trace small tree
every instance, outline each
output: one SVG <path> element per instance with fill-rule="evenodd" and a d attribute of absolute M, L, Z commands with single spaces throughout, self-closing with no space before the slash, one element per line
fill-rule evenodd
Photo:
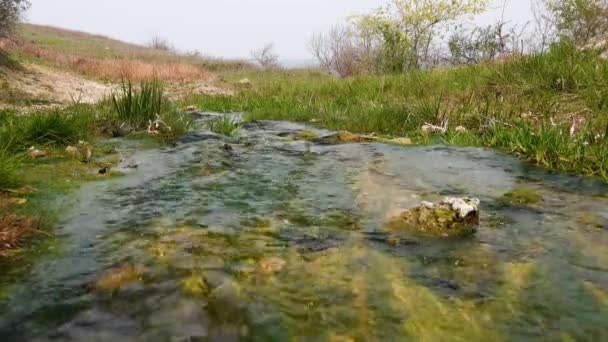
<path fill-rule="evenodd" d="M 339 25 L 335 25 L 327 32 L 314 34 L 310 42 L 310 49 L 322 68 L 331 73 L 341 77 L 345 77 L 350 76 L 356 73 L 357 63 L 359 58 L 359 54 L 353 38 L 353 33 L 348 26 Z"/>
<path fill-rule="evenodd" d="M 30 5 L 29 1 L 25 0 L 0 0 L 0 38 L 9 38 L 17 24 L 21 18 L 21 14 L 28 9 Z"/>
<path fill-rule="evenodd" d="M 561 35 L 573 39 L 576 44 L 580 46 L 586 45 L 592 39 L 601 35 L 608 34 L 608 0 L 545 0 L 545 4 L 552 16 L 556 27 Z"/>
<path fill-rule="evenodd" d="M 376 31 L 381 42 L 381 53 L 387 71 L 396 72 L 420 67 L 426 65 L 430 59 L 434 41 L 444 32 L 461 16 L 477 14 L 485 10 L 489 0 L 391 0 L 387 5 L 376 10 L 374 14 L 356 17 L 359 23 L 369 29 Z"/>
<path fill-rule="evenodd" d="M 275 68 L 279 66 L 279 56 L 274 51 L 274 46 L 271 42 L 258 49 L 251 51 L 250 54 L 253 59 L 264 68 Z"/>
<path fill-rule="evenodd" d="M 158 50 L 166 51 L 170 51 L 173 50 L 173 46 L 171 44 L 168 39 L 161 37 L 157 35 L 158 36 L 154 36 L 150 41 L 149 40 L 148 47 Z"/>

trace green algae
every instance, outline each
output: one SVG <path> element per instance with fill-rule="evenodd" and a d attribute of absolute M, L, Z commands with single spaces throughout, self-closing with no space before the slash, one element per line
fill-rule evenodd
<path fill-rule="evenodd" d="M 305 130 L 298 132 L 296 136 L 301 139 L 313 139 L 318 137 L 316 136 L 318 136 L 316 132 L 309 130 Z"/>
<path fill-rule="evenodd" d="M 392 230 L 411 230 L 437 236 L 466 236 L 475 233 L 476 229 L 473 225 L 463 221 L 455 210 L 439 207 L 431 207 L 424 205 L 416 207 L 407 210 L 398 216 L 393 218 L 386 223 L 387 227 Z"/>
<path fill-rule="evenodd" d="M 500 199 L 502 202 L 507 203 L 513 205 L 524 205 L 537 204 L 543 201 L 543 197 L 535 190 L 527 187 L 515 187 L 510 191 L 502 195 Z"/>

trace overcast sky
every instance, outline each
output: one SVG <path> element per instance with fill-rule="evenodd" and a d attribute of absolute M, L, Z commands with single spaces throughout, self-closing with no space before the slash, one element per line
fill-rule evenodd
<path fill-rule="evenodd" d="M 156 35 L 166 38 L 178 49 L 184 51 L 198 50 L 207 55 L 231 58 L 248 57 L 249 51 L 271 41 L 283 60 L 311 58 L 306 45 L 312 33 L 325 30 L 337 22 L 351 15 L 365 13 L 387 0 L 171 0 L 31 0 L 32 6 L 26 18 L 28 22 L 62 27 L 100 34 L 135 43 L 144 43 Z M 530 20 L 530 0 L 507 0 L 505 19 L 515 22 Z M 489 13 L 475 21 L 488 23 L 501 16 L 503 0 L 497 0 Z"/>

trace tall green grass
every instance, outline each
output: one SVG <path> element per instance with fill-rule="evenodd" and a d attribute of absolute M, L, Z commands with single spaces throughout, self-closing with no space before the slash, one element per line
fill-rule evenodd
<path fill-rule="evenodd" d="M 142 81 L 138 88 L 129 80 L 123 80 L 120 91 L 112 94 L 111 99 L 117 119 L 123 122 L 139 128 L 147 126 L 150 121 L 154 121 L 163 111 L 165 104 L 164 89 L 161 82 L 157 79 L 146 81 Z"/>
<path fill-rule="evenodd" d="M 254 86 L 231 96 L 218 97 L 198 96 L 187 99 L 187 104 L 195 104 L 203 110 L 246 111 L 249 119 L 275 119 L 317 123 L 327 128 L 399 136 L 421 137 L 421 126 L 427 123 L 438 125 L 446 122 L 452 130 L 461 124 L 470 132 L 465 135 L 443 137 L 446 142 L 493 146 L 506 150 L 534 163 L 558 170 L 576 171 L 588 175 L 596 175 L 608 180 L 606 173 L 606 139 L 608 123 L 608 62 L 600 57 L 598 51 L 577 49 L 569 40 L 562 40 L 552 46 L 548 53 L 531 56 L 511 56 L 502 61 L 469 66 L 414 71 L 400 75 L 369 75 L 340 80 L 314 72 L 282 71 L 246 74 Z M 573 121 L 580 120 L 587 123 L 577 125 L 575 133 L 571 136 L 569 130 Z"/>
<path fill-rule="evenodd" d="M 175 108 L 165 95 L 163 85 L 161 81 L 156 79 L 140 81 L 139 86 L 135 86 L 130 80 L 123 81 L 120 91 L 111 94 L 112 114 L 106 119 L 117 120 L 119 124 L 126 124 L 135 130 L 148 129 L 158 127 L 157 134 L 163 141 L 170 142 L 174 141 L 190 129 L 193 125 L 193 120 L 181 111 Z"/>
<path fill-rule="evenodd" d="M 235 120 L 227 116 L 223 116 L 217 119 L 211 120 L 206 123 L 208 128 L 213 132 L 227 136 L 231 136 L 237 133 L 240 127 L 239 123 Z"/>
<path fill-rule="evenodd" d="M 0 143 L 0 190 L 8 189 L 14 187 L 18 185 L 20 181 L 19 176 L 19 170 L 21 166 L 22 157 L 10 152 L 8 144 Z"/>
<path fill-rule="evenodd" d="M 92 135 L 94 130 L 93 120 L 94 120 L 93 114 L 94 110 L 91 106 L 83 105 L 77 105 L 60 110 L 56 110 L 46 113 L 39 113 L 20 116 L 19 115 L 3 114 L 0 119 L 0 143 L 8 150 L 12 152 L 19 152 L 24 150 L 31 146 L 42 147 L 52 147 L 76 144 L 79 140 L 83 140 Z"/>

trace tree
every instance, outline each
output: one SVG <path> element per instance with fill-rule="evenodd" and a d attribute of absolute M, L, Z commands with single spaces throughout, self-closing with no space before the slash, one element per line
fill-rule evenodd
<path fill-rule="evenodd" d="M 391 0 L 388 4 L 377 9 L 374 14 L 355 17 L 358 24 L 368 30 L 372 30 L 376 32 L 381 42 L 381 54 L 387 69 L 392 72 L 403 71 L 414 68 L 419 68 L 430 60 L 433 45 L 442 32 L 446 31 L 461 16 L 478 14 L 487 8 L 488 0 Z"/>
<path fill-rule="evenodd" d="M 341 77 L 345 77 L 350 76 L 356 73 L 357 62 L 359 58 L 359 54 L 355 45 L 354 37 L 350 27 L 342 25 L 335 25 L 327 32 L 314 34 L 310 42 L 310 49 L 322 68 L 331 73 Z"/>
<path fill-rule="evenodd" d="M 0 38 L 9 38 L 17 24 L 21 18 L 21 14 L 31 6 L 27 0 L 0 0 Z"/>
<path fill-rule="evenodd" d="M 545 0 L 545 5 L 552 16 L 556 27 L 560 35 L 573 39 L 576 44 L 580 46 L 584 46 L 594 38 L 608 33 L 608 0 Z"/>
<path fill-rule="evenodd" d="M 158 36 L 155 36 L 149 41 L 148 46 L 153 49 L 165 51 L 169 51 L 173 50 L 173 46 L 171 44 L 168 39 L 162 37 L 157 35 Z"/>
<path fill-rule="evenodd" d="M 275 68 L 279 66 L 278 59 L 279 61 L 279 56 L 274 51 L 274 46 L 271 42 L 258 49 L 251 51 L 250 55 L 255 61 L 265 68 Z"/>

